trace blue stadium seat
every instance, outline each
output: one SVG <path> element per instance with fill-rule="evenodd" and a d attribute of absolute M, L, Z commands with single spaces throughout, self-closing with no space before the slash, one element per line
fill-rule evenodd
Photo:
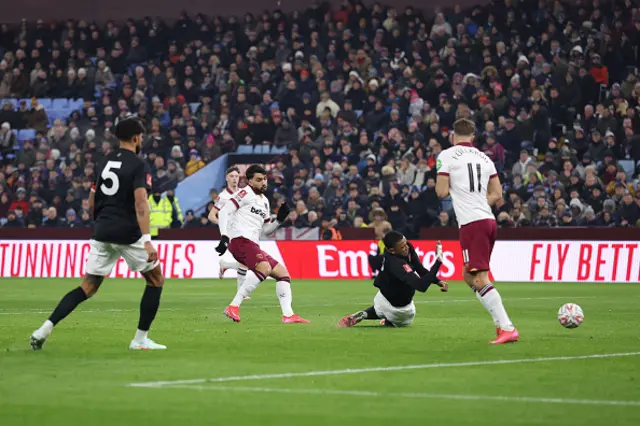
<path fill-rule="evenodd" d="M 192 114 L 195 114 L 197 110 L 200 106 L 200 103 L 190 103 L 189 106 Z"/>
<path fill-rule="evenodd" d="M 254 154 L 269 154 L 270 152 L 270 148 L 272 148 L 268 145 L 257 145 L 254 150 Z"/>
<path fill-rule="evenodd" d="M 82 110 L 82 109 L 84 106 L 84 99 L 69 99 L 69 108 L 73 111 L 78 110 Z"/>
<path fill-rule="evenodd" d="M 621 160 L 620 159 L 619 164 L 623 169 L 629 181 L 631 180 L 630 178 L 634 175 L 635 167 L 635 165 L 633 160 Z"/>
<path fill-rule="evenodd" d="M 3 104 L 7 102 L 11 102 L 13 105 L 15 109 L 17 109 L 19 105 L 19 103 L 18 99 L 10 98 L 5 98 L 7 99 L 2 99 L 2 101 L 0 101 L 1 104 Z"/>
<path fill-rule="evenodd" d="M 45 109 L 45 110 L 49 110 L 52 106 L 52 100 L 49 98 L 39 98 L 38 101 Z"/>
<path fill-rule="evenodd" d="M 24 129 L 19 131 L 17 137 L 20 142 L 24 142 L 26 140 L 32 140 L 34 139 L 36 135 L 36 131 L 32 129 Z"/>
<path fill-rule="evenodd" d="M 241 145 L 237 148 L 236 153 L 239 154 L 252 154 L 254 151 L 252 146 L 250 145 Z"/>
<path fill-rule="evenodd" d="M 271 154 L 283 154 L 287 153 L 288 149 L 285 147 L 277 147 L 273 146 L 271 150 Z"/>
<path fill-rule="evenodd" d="M 69 107 L 69 102 L 67 99 L 61 98 L 55 98 L 57 99 L 53 99 L 52 106 L 53 109 L 60 110 L 68 109 Z"/>

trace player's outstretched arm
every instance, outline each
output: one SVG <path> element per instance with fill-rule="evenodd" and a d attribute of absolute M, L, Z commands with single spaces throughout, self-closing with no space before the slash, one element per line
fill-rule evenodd
<path fill-rule="evenodd" d="M 497 175 L 495 175 L 490 178 L 487 190 L 487 200 L 490 206 L 493 206 L 499 201 L 503 198 L 503 191 L 502 186 L 499 179 Z"/>

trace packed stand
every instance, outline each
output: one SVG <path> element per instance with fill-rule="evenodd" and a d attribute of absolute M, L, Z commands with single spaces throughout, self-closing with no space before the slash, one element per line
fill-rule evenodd
<path fill-rule="evenodd" d="M 154 191 L 163 191 L 223 153 L 254 147 L 286 149 L 271 169 L 270 195 L 296 204 L 292 226 L 332 228 L 374 226 L 380 232 L 391 227 L 416 235 L 421 227 L 455 227 L 456 223 L 450 200 L 440 201 L 434 192 L 438 154 L 449 146 L 449 131 L 457 117 L 473 118 L 477 125 L 476 146 L 491 157 L 500 172 L 506 196 L 495 212 L 502 227 L 605 226 L 639 226 L 638 172 L 640 168 L 640 87 L 639 76 L 640 14 L 634 2 L 512 2 L 508 0 L 463 10 L 457 5 L 453 10 L 424 15 L 411 8 L 402 11 L 350 1 L 331 11 L 324 4 L 284 16 L 280 11 L 229 19 L 181 16 L 172 27 L 152 18 L 127 22 L 124 26 L 69 22 L 59 26 L 40 23 L 0 29 L 4 59 L 0 64 L 0 97 L 34 97 L 31 103 L 5 104 L 0 115 L 3 164 L 1 217 L 8 216 L 7 227 L 89 223 L 84 206 L 95 162 L 117 144 L 110 131 L 118 116 L 135 113 L 146 121 L 150 135 L 145 151 L 154 175 Z M 56 119 L 49 129 L 40 97 L 82 98 L 86 102 L 67 119 Z M 17 151 L 13 128 L 35 129 L 36 137 Z M 183 227 L 212 226 L 205 217 L 186 211 Z"/>

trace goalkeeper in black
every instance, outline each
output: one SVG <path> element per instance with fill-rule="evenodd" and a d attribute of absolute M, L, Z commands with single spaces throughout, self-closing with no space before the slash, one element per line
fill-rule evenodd
<path fill-rule="evenodd" d="M 382 262 L 380 272 L 375 279 L 374 285 L 379 290 L 374 299 L 374 305 L 366 309 L 342 318 L 338 324 L 339 327 L 351 327 L 365 320 L 382 320 L 381 325 L 393 327 L 404 327 L 410 325 L 414 320 L 416 311 L 413 299 L 415 291 L 426 292 L 432 283 L 438 285 L 443 292 L 448 291 L 448 284 L 437 277 L 442 259 L 442 250 L 440 242 L 436 243 L 436 261 L 431 270 L 426 269 L 422 264 L 416 253 L 414 248 L 400 232 L 391 231 L 384 236 L 383 241 L 386 248 Z"/>

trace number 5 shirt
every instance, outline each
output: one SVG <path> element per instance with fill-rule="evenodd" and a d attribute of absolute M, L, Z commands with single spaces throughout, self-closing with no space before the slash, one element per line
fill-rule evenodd
<path fill-rule="evenodd" d="M 96 241 L 119 244 L 133 244 L 142 237 L 136 216 L 134 191 L 139 188 L 143 188 L 150 192 L 152 181 L 152 177 L 148 170 L 146 163 L 133 152 L 128 150 L 118 149 L 105 157 L 96 169 L 96 179 L 92 189 L 94 193 L 94 222 L 92 238 Z"/>
<path fill-rule="evenodd" d="M 450 181 L 450 192 L 456 217 L 460 227 L 469 223 L 486 219 L 495 219 L 486 197 L 489 180 L 497 174 L 495 166 L 491 159 L 482 152 L 467 143 L 462 143 L 451 147 L 441 152 L 437 159 L 436 167 L 438 175 L 448 176 Z"/>

